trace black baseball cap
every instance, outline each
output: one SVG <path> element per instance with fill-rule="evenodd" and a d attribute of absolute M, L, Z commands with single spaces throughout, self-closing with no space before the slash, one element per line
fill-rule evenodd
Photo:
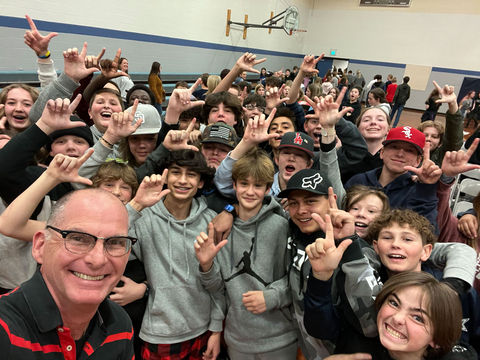
<path fill-rule="evenodd" d="M 332 186 L 331 182 L 324 173 L 319 170 L 313 169 L 303 169 L 294 174 L 290 179 L 287 184 L 287 188 L 278 194 L 278 197 L 283 198 L 288 197 L 289 193 L 294 190 L 304 190 L 320 195 L 328 195 L 328 188 Z"/>
<path fill-rule="evenodd" d="M 312 160 L 315 156 L 314 151 L 314 141 L 311 137 L 304 133 L 300 132 L 288 132 L 283 135 L 280 145 L 279 144 L 278 149 L 287 148 L 296 148 L 302 150 L 308 154 Z"/>

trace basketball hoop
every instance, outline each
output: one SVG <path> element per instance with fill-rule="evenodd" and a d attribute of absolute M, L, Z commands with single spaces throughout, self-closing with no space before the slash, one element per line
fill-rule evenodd
<path fill-rule="evenodd" d="M 290 30 L 290 35 L 296 35 L 300 42 L 303 41 L 304 38 L 307 31 L 308 30 L 302 30 L 299 29 L 295 30 Z"/>

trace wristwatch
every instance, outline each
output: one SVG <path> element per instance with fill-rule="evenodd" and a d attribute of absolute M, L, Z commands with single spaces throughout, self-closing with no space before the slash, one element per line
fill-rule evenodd
<path fill-rule="evenodd" d="M 147 298 L 149 296 L 150 288 L 148 283 L 146 282 L 143 283 L 146 285 L 146 289 L 144 294 L 143 297 L 143 298 Z"/>
<path fill-rule="evenodd" d="M 234 220 L 238 216 L 234 207 L 235 206 L 233 206 L 229 204 L 227 204 L 224 208 L 224 210 L 228 212 L 233 215 Z"/>

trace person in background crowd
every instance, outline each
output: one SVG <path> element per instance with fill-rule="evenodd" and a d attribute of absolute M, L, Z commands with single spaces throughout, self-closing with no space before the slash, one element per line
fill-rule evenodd
<path fill-rule="evenodd" d="M 149 87 L 155 95 L 156 101 L 154 106 L 155 106 L 161 115 L 163 111 L 162 104 L 165 100 L 165 92 L 162 81 L 160 76 L 161 70 L 161 66 L 159 62 L 155 61 L 152 64 L 150 72 L 148 79 Z"/>

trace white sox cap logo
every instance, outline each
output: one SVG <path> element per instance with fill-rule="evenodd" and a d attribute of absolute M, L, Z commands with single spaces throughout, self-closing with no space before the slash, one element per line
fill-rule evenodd
<path fill-rule="evenodd" d="M 318 173 L 309 177 L 303 178 L 302 181 L 302 187 L 305 188 L 310 188 L 313 190 L 315 190 L 318 184 L 320 184 L 323 180 L 322 176 Z"/>

